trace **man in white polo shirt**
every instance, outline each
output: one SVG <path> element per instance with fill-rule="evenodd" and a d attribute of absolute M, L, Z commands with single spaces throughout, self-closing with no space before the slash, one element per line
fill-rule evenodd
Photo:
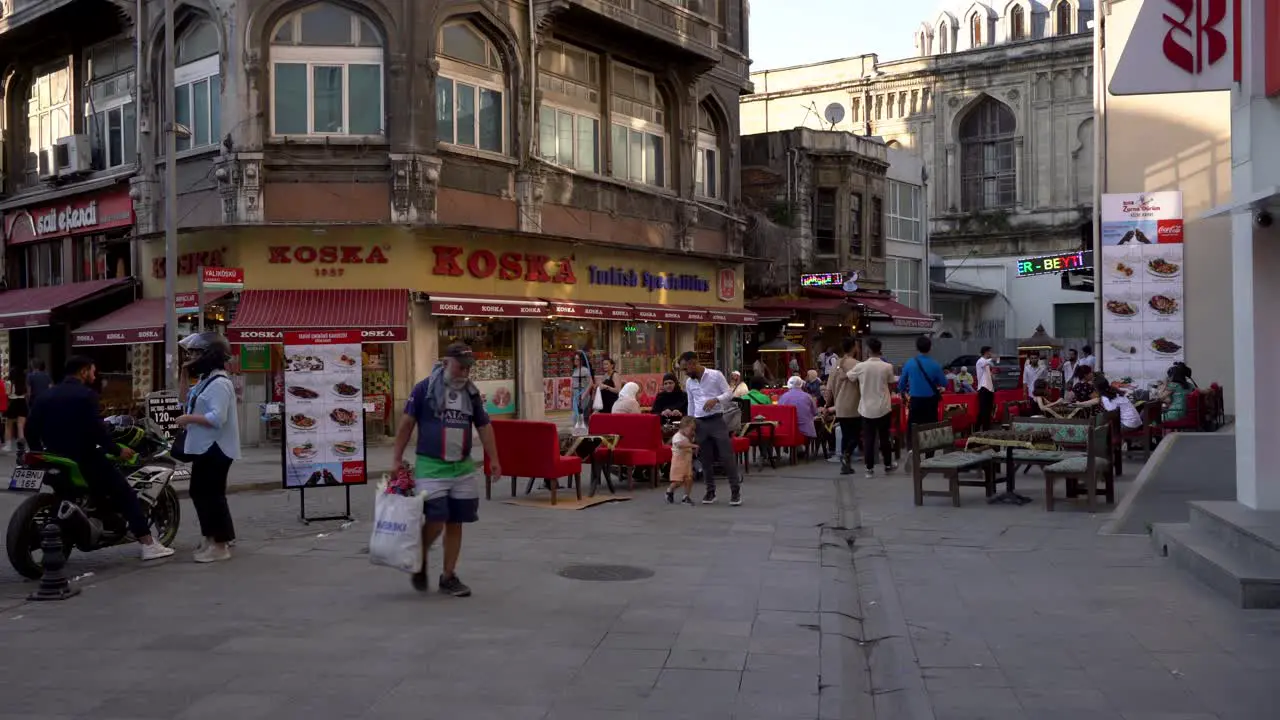
<path fill-rule="evenodd" d="M 992 347 L 984 346 L 980 350 L 981 356 L 976 363 L 976 368 L 978 388 L 978 407 L 977 430 L 990 430 L 995 403 L 994 395 L 995 391 L 993 377 L 998 359 L 992 357 Z"/>
<path fill-rule="evenodd" d="M 731 489 L 730 506 L 741 506 L 740 479 L 729 430 L 722 414 L 733 400 L 733 392 L 722 373 L 716 370 L 702 367 L 695 352 L 685 352 L 679 359 L 679 368 L 687 375 L 686 390 L 688 397 L 688 415 L 694 417 L 697 423 L 696 435 L 706 488 L 702 504 L 713 504 L 716 499 L 714 468 L 716 462 L 721 463 L 728 477 Z"/>

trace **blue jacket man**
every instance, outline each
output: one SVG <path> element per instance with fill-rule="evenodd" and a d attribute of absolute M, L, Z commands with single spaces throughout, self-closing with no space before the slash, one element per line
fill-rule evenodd
<path fill-rule="evenodd" d="M 938 423 L 941 394 L 946 385 L 945 376 L 941 368 L 928 354 L 932 348 L 931 338 L 922 335 L 916 342 L 918 355 L 905 363 L 900 374 L 898 391 L 909 396 L 908 442 L 910 442 L 910 425 Z"/>

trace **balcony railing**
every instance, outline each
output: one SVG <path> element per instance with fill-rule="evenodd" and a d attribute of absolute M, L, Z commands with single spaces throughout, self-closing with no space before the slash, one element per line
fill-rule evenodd
<path fill-rule="evenodd" d="M 616 21 L 711 59 L 719 60 L 718 41 L 719 27 L 715 20 L 702 14 L 706 9 L 716 7 L 711 0 L 608 0 L 568 0 L 571 4 L 611 18 Z M 685 8 L 700 6 L 699 13 Z"/>

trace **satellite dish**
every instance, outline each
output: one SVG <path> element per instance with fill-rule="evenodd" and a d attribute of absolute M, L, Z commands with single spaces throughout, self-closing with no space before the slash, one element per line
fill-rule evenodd
<path fill-rule="evenodd" d="M 852 271 L 843 284 L 842 289 L 846 292 L 854 292 L 858 290 L 857 280 L 859 276 L 857 271 Z"/>
<path fill-rule="evenodd" d="M 824 112 L 824 117 L 833 127 L 839 124 L 845 117 L 845 110 L 841 104 L 837 103 L 831 103 L 826 108 Z"/>

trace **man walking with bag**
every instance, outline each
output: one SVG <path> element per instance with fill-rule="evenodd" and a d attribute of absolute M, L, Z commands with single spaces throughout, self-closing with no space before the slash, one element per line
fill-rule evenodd
<path fill-rule="evenodd" d="M 854 449 L 858 446 L 862 428 L 858 407 L 860 399 L 860 384 L 848 376 L 858 363 L 857 340 L 848 337 L 842 344 L 843 355 L 836 366 L 830 373 L 828 387 L 841 433 L 842 446 L 838 450 L 841 460 L 841 475 L 853 474 L 852 459 Z"/>
<path fill-rule="evenodd" d="M 427 552 L 435 540 L 443 534 L 443 571 L 439 579 L 439 592 L 456 597 L 469 597 L 472 591 L 457 576 L 456 569 L 461 547 L 463 525 L 478 521 L 480 472 L 471 458 L 473 426 L 489 458 L 491 477 L 501 477 L 493 431 L 481 394 L 469 377 L 475 359 L 470 347 L 460 342 L 449 346 L 429 377 L 415 386 L 407 402 L 397 432 L 393 454 L 396 470 L 405 465 L 403 457 L 412 434 L 417 430 L 416 460 L 412 468 L 416 491 L 425 497 L 424 513 L 426 522 L 422 530 L 422 567 L 411 577 L 414 588 L 424 593 L 428 588 Z"/>
<path fill-rule="evenodd" d="M 688 415 L 697 418 L 696 443 L 700 449 L 699 454 L 706 486 L 703 504 L 713 504 L 716 500 L 714 466 L 717 461 L 723 466 L 728 477 L 731 489 L 730 506 L 741 506 L 740 478 L 729 429 L 724 414 L 733 401 L 733 392 L 723 374 L 716 370 L 702 367 L 695 352 L 685 352 L 679 359 L 679 369 L 687 375 L 686 390 L 688 397 Z"/>
<path fill-rule="evenodd" d="M 929 424 L 938 423 L 942 389 L 946 387 L 946 380 L 941 368 L 928 354 L 932 348 L 931 338 L 921 335 L 915 342 L 919 354 L 904 364 L 898 387 L 899 393 L 909 396 L 907 439 L 907 447 L 911 446 L 911 427 L 917 424 Z"/>

